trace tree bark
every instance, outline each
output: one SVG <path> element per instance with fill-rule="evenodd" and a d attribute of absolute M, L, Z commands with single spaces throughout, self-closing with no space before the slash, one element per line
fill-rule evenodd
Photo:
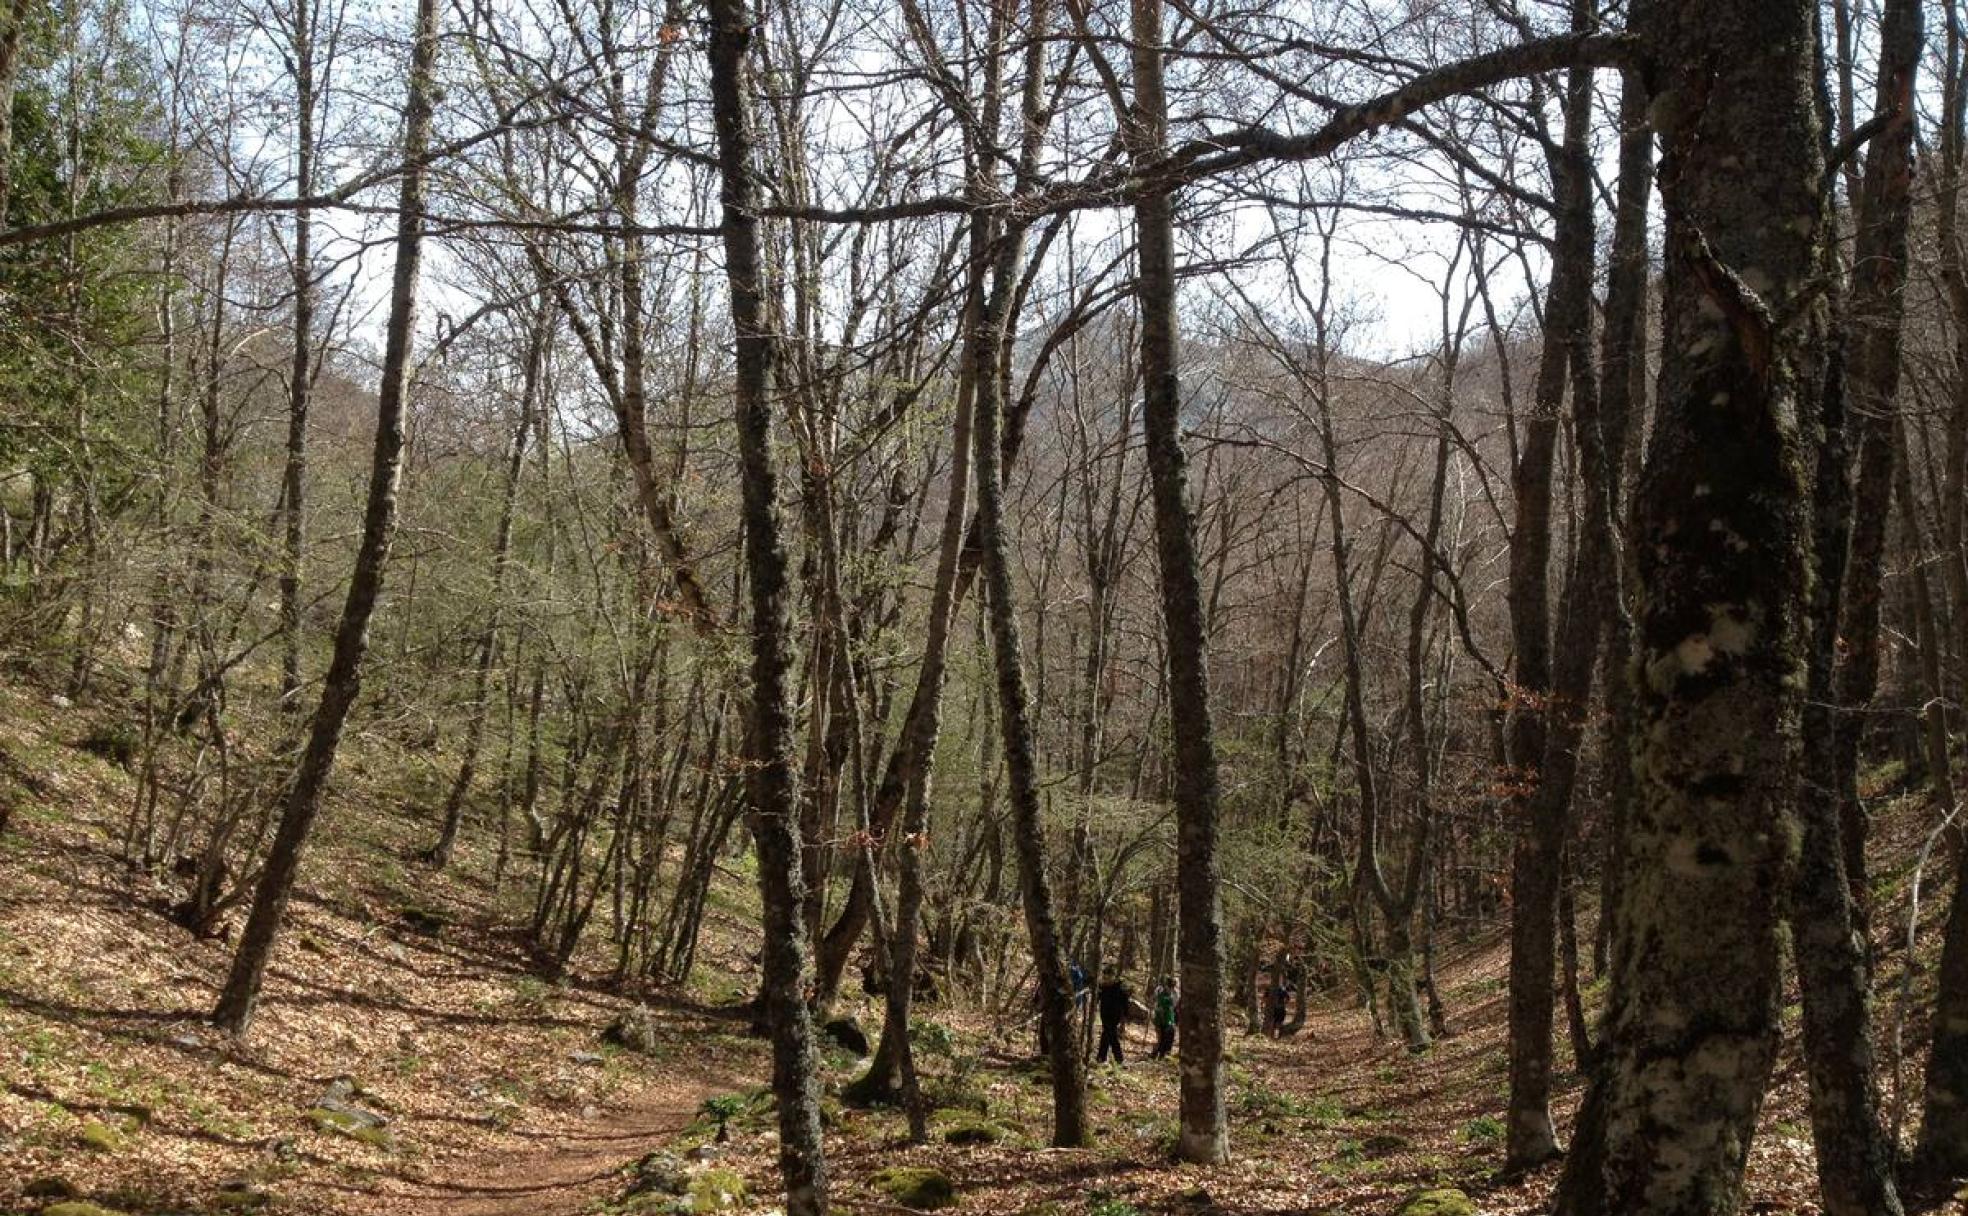
<path fill-rule="evenodd" d="M 1925 1078 L 1923 1124 L 1915 1156 L 1916 1171 L 1932 1181 L 1968 1178 L 1968 849 L 1957 848 L 1955 880 L 1938 975 L 1930 1054 Z"/>
<path fill-rule="evenodd" d="M 821 1216 L 829 1203 L 819 1115 L 819 1081 L 805 989 L 809 978 L 807 939 L 800 914 L 804 897 L 792 754 L 793 720 L 788 698 L 787 561 L 781 538 L 771 428 L 772 337 L 767 325 L 753 161 L 751 103 L 744 77 L 753 16 L 746 0 L 709 0 L 711 102 L 717 137 L 722 206 L 722 240 L 736 342 L 733 391 L 738 441 L 746 564 L 751 598 L 751 707 L 746 784 L 757 851 L 765 933 L 761 998 L 773 1044 L 773 1087 L 778 1100 L 779 1160 L 788 1216 Z"/>
<path fill-rule="evenodd" d="M 1646 410 L 1648 257 L 1647 238 L 1649 206 L 1653 190 L 1653 134 L 1644 79 L 1638 71 L 1623 71 L 1619 112 L 1620 158 L 1600 364 L 1600 413 L 1607 443 L 1605 459 L 1618 523 L 1623 524 L 1629 508 L 1622 498 L 1639 445 L 1632 440 Z M 1609 970 L 1610 910 L 1617 905 L 1622 859 L 1621 837 L 1634 800 L 1633 771 L 1626 743 L 1632 714 L 1633 690 L 1627 669 L 1632 649 L 1632 563 L 1627 553 L 1615 555 L 1606 648 L 1603 655 L 1606 719 L 1602 758 L 1607 807 L 1599 931 L 1595 936 L 1595 972 Z"/>
<path fill-rule="evenodd" d="M 1653 105 L 1665 153 L 1661 180 L 1666 219 L 1665 328 L 1655 430 L 1638 494 L 1636 547 L 1642 588 L 1634 752 L 1640 797 L 1626 834 L 1626 874 L 1615 924 L 1608 1059 L 1581 1116 L 1605 1127 L 1585 1189 L 1601 1191 L 1592 1209 L 1572 1204 L 1581 1169 L 1569 1172 L 1558 1198 L 1561 1211 L 1733 1213 L 1741 1201 L 1743 1168 L 1778 1041 L 1781 987 L 1778 916 L 1794 872 L 1809 515 L 1799 421 L 1815 408 L 1825 310 L 1814 294 L 1822 264 L 1824 159 L 1815 104 L 1816 19 L 1810 0 L 1719 6 L 1699 0 L 1656 0 L 1645 19 L 1654 60 Z"/>
<path fill-rule="evenodd" d="M 926 846 L 933 757 L 940 728 L 940 714 L 949 641 L 958 602 L 958 576 L 969 509 L 974 383 L 967 379 L 960 385 L 953 423 L 950 478 L 917 690 L 895 753 L 910 760 L 899 768 L 905 786 L 894 933 L 889 948 L 889 979 L 881 1037 L 861 1087 L 890 1097 L 908 1088 L 909 1043 L 908 1030 L 923 891 L 920 853 Z M 972 219 L 971 264 L 964 314 L 971 322 L 970 336 L 978 337 L 976 319 L 982 314 L 990 223 L 982 217 Z M 968 366 L 977 367 L 974 351 Z"/>
<path fill-rule="evenodd" d="M 316 304 L 316 272 L 313 262 L 313 209 L 302 206 L 295 213 L 292 258 L 293 319 L 288 391 L 288 426 L 281 505 L 284 547 L 279 585 L 282 637 L 281 699 L 291 709 L 301 686 L 301 593 L 305 530 L 306 448 L 308 417 L 314 377 L 314 316 Z M 315 21 L 318 10 L 310 0 L 295 0 L 288 48 L 295 92 L 296 195 L 307 198 L 314 193 L 317 95 Z"/>
<path fill-rule="evenodd" d="M 977 376 L 975 456 L 980 537 L 990 633 L 995 657 L 997 694 L 1022 901 L 1036 972 L 1051 1064 L 1054 1099 L 1053 1145 L 1075 1148 L 1087 1142 L 1084 1082 L 1072 1026 L 1072 999 L 1047 870 L 1047 852 L 1038 783 L 1036 748 L 1023 666 L 1022 645 L 1006 538 L 998 445 L 1002 388 L 993 341 L 981 346 L 991 364 Z M 1008 303 L 1010 273 L 998 274 L 982 322 L 988 335 L 1002 332 Z M 999 234 L 996 255 L 1002 273 L 1015 269 L 1017 242 L 1009 232 Z"/>
<path fill-rule="evenodd" d="M 10 226 L 8 211 L 12 196 L 13 107 L 21 63 L 21 50 L 29 0 L 0 0 L 0 229 Z"/>
<path fill-rule="evenodd" d="M 1180 1003 L 1178 1007 L 1180 1074 L 1178 1158 L 1189 1162 L 1220 1163 L 1229 1157 L 1222 1079 L 1222 953 L 1218 850 L 1219 777 L 1209 698 L 1206 632 L 1184 454 L 1180 440 L 1180 393 L 1172 200 L 1166 191 L 1146 190 L 1136 202 L 1141 322 L 1140 353 L 1144 393 L 1143 420 L 1157 534 L 1163 618 L 1166 631 L 1178 854 Z M 1167 152 L 1168 122 L 1163 77 L 1162 0 L 1133 0 L 1133 158 L 1146 178 Z"/>

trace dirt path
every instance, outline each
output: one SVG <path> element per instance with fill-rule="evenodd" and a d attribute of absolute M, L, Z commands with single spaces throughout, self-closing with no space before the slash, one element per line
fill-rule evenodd
<path fill-rule="evenodd" d="M 494 1154 L 446 1169 L 444 1181 L 403 1182 L 383 1210 L 390 1216 L 575 1216 L 588 1210 L 593 1200 L 614 1193 L 621 1184 L 620 1166 L 673 1139 L 690 1124 L 704 1098 L 720 1090 L 717 1081 L 692 1077 L 646 1095 L 634 1106 L 613 1112 L 584 1129 L 538 1133 L 537 1148 Z"/>

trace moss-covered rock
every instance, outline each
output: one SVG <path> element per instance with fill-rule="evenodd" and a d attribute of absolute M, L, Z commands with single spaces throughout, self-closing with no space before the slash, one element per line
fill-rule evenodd
<path fill-rule="evenodd" d="M 450 924 L 450 917 L 443 910 L 415 902 L 403 905 L 398 911 L 398 917 L 402 924 L 411 931 L 425 936 L 440 937 Z"/>
<path fill-rule="evenodd" d="M 673 1196 L 681 1196 L 687 1194 L 691 1180 L 688 1167 L 680 1157 L 666 1150 L 659 1150 L 646 1154 L 632 1166 L 634 1176 L 627 1193 L 629 1195 L 657 1194 Z"/>
<path fill-rule="evenodd" d="M 1461 1190 L 1451 1188 L 1425 1190 L 1409 1197 L 1399 1209 L 1398 1216 L 1478 1216 L 1478 1211 L 1471 1199 Z"/>
<path fill-rule="evenodd" d="M 822 1129 L 833 1129 L 841 1124 L 846 1115 L 846 1107 L 837 1097 L 823 1097 L 820 1103 L 819 1113 Z"/>
<path fill-rule="evenodd" d="M 743 1177 L 733 1170 L 722 1168 L 713 1168 L 704 1171 L 691 1180 L 687 1195 L 689 1211 L 700 1215 L 714 1213 L 741 1206 L 745 1200 L 747 1189 Z"/>
<path fill-rule="evenodd" d="M 77 748 L 127 770 L 132 767 L 141 748 L 141 739 L 134 727 L 121 720 L 98 725 L 75 744 Z"/>
<path fill-rule="evenodd" d="M 921 1210 L 935 1210 L 953 1205 L 956 1201 L 956 1185 L 947 1173 L 931 1167 L 898 1166 L 886 1168 L 873 1176 L 874 1185 L 890 1198 L 901 1205 Z"/>
<path fill-rule="evenodd" d="M 77 1132 L 77 1140 L 85 1148 L 95 1152 L 109 1153 L 117 1151 L 123 1147 L 123 1136 L 121 1132 L 105 1123 L 93 1120 L 84 1123 Z"/>
<path fill-rule="evenodd" d="M 322 1132 L 341 1136 L 382 1149 L 394 1148 L 394 1136 L 387 1125 L 364 1118 L 357 1112 L 317 1105 L 308 1112 L 309 1121 Z"/>
<path fill-rule="evenodd" d="M 43 1209 L 42 1216 L 124 1216 L 116 1211 L 91 1202 L 76 1200 L 60 1202 Z"/>
<path fill-rule="evenodd" d="M 1006 1134 L 1003 1128 L 987 1120 L 975 1118 L 961 1118 L 951 1123 L 941 1134 L 945 1143 L 956 1146 L 995 1144 L 1004 1139 Z"/>
<path fill-rule="evenodd" d="M 825 1038 L 858 1059 L 866 1059 L 870 1054 L 870 1043 L 858 1020 L 852 1017 L 841 1017 L 826 1021 L 822 1027 L 822 1033 Z"/>
<path fill-rule="evenodd" d="M 626 1008 L 616 1015 L 604 1030 L 602 1036 L 603 1040 L 640 1053 L 653 1054 L 659 1051 L 662 1044 L 655 1012 L 646 1005 L 636 1004 Z"/>

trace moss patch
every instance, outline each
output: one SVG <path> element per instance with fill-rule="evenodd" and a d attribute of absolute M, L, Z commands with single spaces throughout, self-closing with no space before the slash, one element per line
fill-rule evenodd
<path fill-rule="evenodd" d="M 378 1148 L 389 1149 L 394 1147 L 394 1136 L 387 1127 L 374 1124 L 350 1113 L 323 1107 L 315 1107 L 308 1112 L 308 1118 L 318 1129 L 326 1133 L 341 1135 Z"/>
<path fill-rule="evenodd" d="M 873 1184 L 890 1198 L 903 1206 L 924 1210 L 934 1210 L 953 1205 L 956 1201 L 956 1186 L 950 1176 L 938 1169 L 926 1167 L 898 1166 L 886 1168 L 873 1176 Z"/>
<path fill-rule="evenodd" d="M 78 1142 L 84 1147 L 95 1152 L 110 1153 L 123 1148 L 123 1136 L 115 1129 L 104 1123 L 97 1121 L 90 1121 L 83 1124 L 77 1134 Z"/>
<path fill-rule="evenodd" d="M 945 1143 L 956 1146 L 995 1144 L 1004 1139 L 1006 1134 L 1003 1128 L 986 1120 L 975 1118 L 961 1118 L 952 1122 L 941 1134 Z"/>
<path fill-rule="evenodd" d="M 707 1170 L 691 1180 L 688 1191 L 688 1211 L 699 1214 L 713 1213 L 741 1206 L 745 1199 L 747 1190 L 744 1178 L 733 1170 L 719 1168 Z"/>
<path fill-rule="evenodd" d="M 1474 1204 L 1464 1192 L 1452 1188 L 1423 1191 L 1409 1198 L 1399 1210 L 1399 1216 L 1477 1216 L 1477 1210 Z"/>

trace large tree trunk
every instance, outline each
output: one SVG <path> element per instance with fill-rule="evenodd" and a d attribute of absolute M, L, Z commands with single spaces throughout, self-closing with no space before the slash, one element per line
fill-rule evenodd
<path fill-rule="evenodd" d="M 1956 658 L 1949 673 L 1957 698 L 1961 656 L 1968 656 L 1968 261 L 1965 257 L 1959 219 L 1965 160 L 1968 156 L 1968 62 L 1964 62 L 1964 32 L 1955 2 L 1946 5 L 1944 73 L 1940 82 L 1942 105 L 1935 186 L 1935 231 L 1939 267 L 1952 335 L 1952 362 L 1948 408 L 1943 433 L 1944 461 L 1939 495 L 1940 571 L 1946 611 L 1937 614 L 1946 634 L 1946 650 Z"/>
<path fill-rule="evenodd" d="M 1053 1145 L 1075 1148 L 1088 1142 L 1084 1078 L 1072 1029 L 1073 1002 L 1047 866 L 1047 845 L 1041 810 L 1035 737 L 1008 549 L 1003 496 L 1003 467 L 1007 451 L 1002 439 L 1009 354 L 1005 347 L 1024 242 L 1022 223 L 997 224 L 994 238 L 981 247 L 991 258 L 990 286 L 976 323 L 980 333 L 966 345 L 973 391 L 973 466 L 978 500 L 974 536 L 984 582 L 986 622 L 993 652 L 995 683 L 1021 897 L 1040 1000 L 1040 1013 L 1050 1062 L 1054 1102 Z M 1023 136 L 1019 165 L 1022 178 L 1036 162 L 1041 131 L 1044 0 L 1035 0 L 1028 13 L 1026 70 L 1020 112 Z M 1002 50 L 1011 35 L 1013 4 L 994 5 L 984 83 L 984 132 L 994 136 L 1000 118 Z M 984 163 L 1002 154 L 988 145 L 976 151 Z"/>
<path fill-rule="evenodd" d="M 788 698 L 787 563 L 779 526 L 771 436 L 772 340 L 765 313 L 749 99 L 744 78 L 753 17 L 745 0 L 709 0 L 711 106 L 718 140 L 723 215 L 721 228 L 737 351 L 733 390 L 738 439 L 745 549 L 751 596 L 751 722 L 746 783 L 757 850 L 765 933 L 761 998 L 773 1042 L 773 1087 L 778 1100 L 779 1159 L 788 1216 L 820 1216 L 828 1206 L 819 1112 L 819 1084 L 806 992 L 809 959 L 801 911 L 804 896 L 792 755 L 793 720 Z"/>
<path fill-rule="evenodd" d="M 1165 190 L 1149 190 L 1138 198 L 1135 211 L 1139 248 L 1140 353 L 1144 393 L 1143 424 L 1152 487 L 1169 666 L 1169 698 L 1179 859 L 1180 1065 L 1180 1130 L 1176 1156 L 1185 1161 L 1216 1164 L 1229 1158 L 1222 1088 L 1221 980 L 1223 967 L 1219 898 L 1218 825 L 1219 786 L 1206 663 L 1207 642 L 1191 508 L 1187 499 L 1186 461 L 1179 437 L 1180 394 L 1172 204 Z M 1161 0 L 1133 0 L 1134 160 L 1138 172 L 1148 177 L 1166 152 L 1168 120 L 1163 85 Z"/>
<path fill-rule="evenodd" d="M 1627 506 L 1620 501 L 1639 445 L 1632 441 L 1646 405 L 1646 356 L 1648 279 L 1647 226 L 1653 187 L 1653 141 L 1645 85 L 1639 72 L 1628 68 L 1622 75 L 1619 121 L 1620 160 L 1601 353 L 1600 415 L 1608 442 L 1606 460 L 1617 511 L 1623 521 Z M 1601 913 L 1595 953 L 1595 970 L 1602 974 L 1609 968 L 1610 909 L 1617 904 L 1621 865 L 1621 838 L 1633 800 L 1633 772 L 1625 742 L 1631 716 L 1633 691 L 1626 672 L 1632 644 L 1632 563 L 1623 554 L 1615 559 L 1607 644 L 1603 655 L 1606 717 L 1602 762 L 1607 803 L 1601 885 Z"/>
<path fill-rule="evenodd" d="M 1608 1057 L 1581 1122 L 1604 1125 L 1603 1141 L 1575 1162 L 1558 1197 L 1561 1211 L 1732 1213 L 1780 1030 L 1779 916 L 1793 873 L 1809 521 L 1799 420 L 1815 408 L 1825 308 L 1812 297 L 1822 265 L 1824 160 L 1814 99 L 1815 11 L 1809 0 L 1716 5 L 1705 0 L 1657 0 L 1646 18 L 1656 68 L 1653 107 L 1666 155 L 1661 178 L 1666 217 L 1665 327 L 1656 426 L 1638 496 L 1636 547 L 1642 588 L 1634 753 L 1640 796 L 1626 833 L 1626 875 L 1616 915 Z M 1572 1204 L 1579 1190 L 1602 1192 L 1590 1208 Z"/>
<path fill-rule="evenodd" d="M 1921 0 L 1892 0 L 1885 7 L 1880 32 L 1881 56 L 1873 119 L 1884 124 L 1869 144 L 1859 194 L 1855 201 L 1856 235 L 1845 334 L 1852 453 L 1856 454 L 1848 555 L 1820 554 L 1820 562 L 1845 561 L 1843 600 L 1836 623 L 1838 636 L 1845 638 L 1845 656 L 1838 672 L 1835 748 L 1839 824 L 1834 839 L 1844 851 L 1843 868 L 1862 918 L 1865 898 L 1864 813 L 1857 789 L 1857 757 L 1866 709 L 1875 693 L 1879 677 L 1883 562 L 1890 509 L 1896 444 L 1892 420 L 1897 410 L 1914 135 L 1913 93 L 1923 44 Z"/>
<path fill-rule="evenodd" d="M 360 544 L 319 705 L 311 721 L 308 739 L 279 823 L 226 984 L 213 1015 L 220 1025 L 238 1036 L 248 1031 L 305 845 L 321 807 L 347 717 L 359 693 L 370 622 L 379 596 L 396 527 L 405 399 L 409 388 L 427 184 L 422 159 L 429 144 L 438 32 L 436 0 L 419 0 L 410 66 L 404 142 L 404 170 L 397 213 L 396 254 L 367 499 Z"/>

